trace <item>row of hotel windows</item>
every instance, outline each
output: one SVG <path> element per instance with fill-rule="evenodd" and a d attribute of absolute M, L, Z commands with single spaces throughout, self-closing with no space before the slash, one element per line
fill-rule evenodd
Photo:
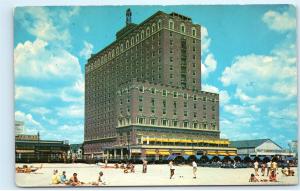
<path fill-rule="evenodd" d="M 172 92 L 172 93 L 166 90 L 164 90 L 160 91 L 155 88 L 150 88 L 150 92 L 153 94 L 157 94 L 155 93 L 160 92 L 162 93 L 162 96 L 166 97 L 171 94 L 172 96 L 173 94 L 173 98 L 178 98 L 180 95 L 181 94 L 175 91 Z M 192 97 L 194 101 L 198 101 L 196 100 L 201 99 L 201 97 L 200 97 L 196 95 L 194 95 L 192 96 L 187 93 L 184 93 L 183 96 L 183 98 L 187 100 L 190 97 Z M 121 95 L 126 92 L 127 93 L 129 93 L 129 89 L 128 88 L 124 89 L 126 90 L 118 91 L 118 93 L 116 94 Z M 138 88 L 141 93 L 144 93 L 145 91 L 145 90 L 144 86 L 139 86 Z M 204 96 L 203 98 L 202 96 L 202 101 L 207 101 L 207 97 Z M 214 102 L 216 101 L 215 98 L 211 98 L 211 101 Z"/>
<path fill-rule="evenodd" d="M 123 52 L 124 48 L 123 47 L 123 43 L 120 43 L 120 45 L 117 45 L 115 49 L 113 49 L 106 54 L 100 58 L 100 63 L 104 63 L 120 53 Z M 144 30 L 141 30 L 141 32 L 136 34 L 136 37 L 132 36 L 129 42 L 129 39 L 126 40 L 125 44 L 125 48 L 127 49 L 134 45 L 136 43 L 137 43 L 145 38 L 145 34 Z M 161 29 L 161 20 L 159 20 L 157 24 L 157 29 L 155 23 L 152 24 L 152 33 L 156 32 L 156 28 L 157 30 Z M 186 33 L 186 28 L 184 23 L 181 23 L 180 26 L 180 32 L 182 33 Z M 174 30 L 175 26 L 174 27 L 174 22 L 173 20 L 169 20 L 169 29 L 170 29 Z M 197 32 L 195 27 L 192 27 L 191 32 L 192 36 L 196 38 Z M 146 36 L 147 38 L 151 34 L 149 25 L 146 29 Z"/>
<path fill-rule="evenodd" d="M 170 127 L 180 127 L 189 128 L 193 128 L 208 129 L 206 128 L 216 129 L 216 124 L 214 123 L 206 124 L 208 123 L 203 123 L 193 122 L 191 123 L 188 121 L 170 120 L 168 119 L 162 119 L 160 120 L 160 124 L 161 126 Z M 155 118 L 149 118 L 149 120 L 147 122 L 145 117 L 138 117 L 137 120 L 137 124 L 142 124 L 153 125 L 158 125 L 158 120 Z M 128 118 L 122 118 L 124 119 L 119 119 L 118 124 L 118 126 L 130 125 L 131 124 L 131 120 Z"/>

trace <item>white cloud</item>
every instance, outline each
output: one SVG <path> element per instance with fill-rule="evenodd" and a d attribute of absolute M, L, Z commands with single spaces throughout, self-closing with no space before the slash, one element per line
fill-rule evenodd
<path fill-rule="evenodd" d="M 26 133 L 30 134 L 34 133 L 35 135 L 38 131 L 43 132 L 45 131 L 44 127 L 42 126 L 40 122 L 36 121 L 30 113 L 27 114 L 21 111 L 16 111 L 15 114 L 15 120 L 24 122 L 24 125 Z"/>
<path fill-rule="evenodd" d="M 211 53 L 209 53 L 206 57 L 203 63 L 201 63 L 201 69 L 202 77 L 206 78 L 209 74 L 210 73 L 215 71 L 217 67 L 217 61 L 215 59 L 213 54 Z"/>
<path fill-rule="evenodd" d="M 80 104 L 75 104 L 65 107 L 56 108 L 56 109 L 58 112 L 58 116 L 62 117 L 71 118 L 83 118 L 84 114 L 84 106 Z"/>
<path fill-rule="evenodd" d="M 203 55 L 203 54 L 208 52 L 209 51 L 209 47 L 211 42 L 211 38 L 209 37 L 207 28 L 203 26 L 201 26 L 201 55 Z"/>
<path fill-rule="evenodd" d="M 271 108 L 269 109 L 268 116 L 272 118 L 283 119 L 283 120 L 286 119 L 291 119 L 296 120 L 297 118 L 297 105 L 295 104 L 291 104 L 283 108 L 279 109 L 275 110 L 277 109 Z"/>
<path fill-rule="evenodd" d="M 49 108 L 41 107 L 36 107 L 29 110 L 31 111 L 31 112 L 43 115 L 51 113 L 51 110 L 47 109 Z"/>
<path fill-rule="evenodd" d="M 262 19 L 267 25 L 270 29 L 281 32 L 292 30 L 295 30 L 296 26 L 295 9 L 296 8 L 291 6 L 290 9 L 282 13 L 274 11 L 269 11 L 264 14 Z"/>
<path fill-rule="evenodd" d="M 39 88 L 27 86 L 16 86 L 15 93 L 15 99 L 18 100 L 34 102 L 38 102 L 48 100 L 54 97 L 55 96 L 50 93 L 46 92 L 43 90 Z"/>
<path fill-rule="evenodd" d="M 90 43 L 86 41 L 84 41 L 84 48 L 80 51 L 79 55 L 84 58 L 86 59 L 90 58 L 91 55 L 93 50 L 93 45 Z"/>
<path fill-rule="evenodd" d="M 47 47 L 48 43 L 45 41 L 37 39 L 33 42 L 27 41 L 24 43 L 19 43 L 16 47 L 14 51 L 15 77 L 19 77 L 34 78 L 44 79 L 59 80 L 69 78 L 77 80 L 76 79 L 81 77 L 81 70 L 78 58 L 74 56 L 67 51 L 63 49 L 52 49 Z"/>
<path fill-rule="evenodd" d="M 254 112 L 260 112 L 260 108 L 259 108 L 255 105 L 248 105 L 250 106 L 243 105 L 232 104 L 228 105 L 225 105 L 224 108 L 225 111 L 230 113 L 234 115 L 239 117 L 244 116 L 242 117 L 247 117 L 251 116 L 251 113 Z"/>

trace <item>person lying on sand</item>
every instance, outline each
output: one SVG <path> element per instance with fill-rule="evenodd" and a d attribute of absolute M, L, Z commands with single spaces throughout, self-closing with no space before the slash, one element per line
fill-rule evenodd
<path fill-rule="evenodd" d="M 249 182 L 259 182 L 259 181 L 255 176 L 253 173 L 250 175 Z"/>
<path fill-rule="evenodd" d="M 32 166 L 30 167 L 26 165 L 23 165 L 23 167 L 16 167 L 16 173 L 29 173 L 34 172 L 42 168 L 42 164 L 41 163 L 40 167 L 34 167 Z"/>

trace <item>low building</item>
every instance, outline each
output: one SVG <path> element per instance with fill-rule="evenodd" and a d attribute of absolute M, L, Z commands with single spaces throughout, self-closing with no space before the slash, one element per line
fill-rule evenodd
<path fill-rule="evenodd" d="M 69 149 L 69 145 L 67 141 L 41 140 L 39 134 L 39 133 L 36 135 L 26 135 L 24 134 L 20 135 L 16 135 L 15 140 L 15 158 L 16 162 L 66 162 L 67 154 L 67 153 Z"/>
<path fill-rule="evenodd" d="M 236 147 L 237 149 L 237 153 L 238 155 L 257 156 L 282 156 L 284 157 L 291 156 L 295 157 L 295 153 L 291 152 L 288 150 L 284 149 L 276 143 L 270 139 L 257 139 L 253 140 L 247 140 L 233 141 L 229 142 L 231 147 Z"/>

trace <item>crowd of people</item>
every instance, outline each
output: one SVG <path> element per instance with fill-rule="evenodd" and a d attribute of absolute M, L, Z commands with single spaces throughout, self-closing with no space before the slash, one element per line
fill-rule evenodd
<path fill-rule="evenodd" d="M 60 173 L 59 175 L 58 170 L 54 170 L 53 173 L 51 180 L 51 183 L 55 185 L 57 185 L 61 184 L 73 186 L 88 185 L 97 186 L 106 185 L 106 183 L 104 180 L 104 174 L 101 170 L 99 173 L 97 180 L 92 182 L 85 183 L 81 181 L 80 182 L 77 176 L 77 173 L 73 173 L 73 175 L 68 179 L 66 175 L 66 173 L 64 170 L 61 175 Z"/>
<path fill-rule="evenodd" d="M 256 161 L 253 163 L 254 169 L 254 173 L 251 174 L 249 180 L 249 182 L 260 182 L 258 181 L 267 182 L 267 181 L 274 182 L 278 182 L 277 175 L 279 174 L 278 167 L 278 163 L 275 161 L 270 161 L 266 163 L 264 162 L 259 165 L 258 161 Z M 295 172 L 289 166 L 287 167 L 282 167 L 281 173 L 286 176 L 294 176 Z M 259 167 L 261 170 L 261 176 L 265 176 L 265 175 L 269 178 L 265 178 L 259 179 L 256 177 L 260 176 L 259 173 Z"/>

